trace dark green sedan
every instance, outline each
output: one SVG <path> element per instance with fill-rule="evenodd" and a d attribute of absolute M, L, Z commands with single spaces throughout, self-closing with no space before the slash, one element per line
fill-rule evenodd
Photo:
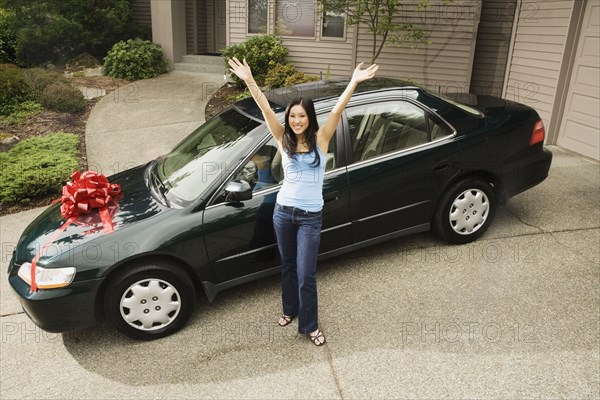
<path fill-rule="evenodd" d="M 105 233 L 97 214 L 71 225 L 39 254 L 35 274 L 38 291 L 30 291 L 31 265 L 34 256 L 64 222 L 57 205 L 51 206 L 24 230 L 9 265 L 8 278 L 29 317 L 43 329 L 57 333 L 92 325 L 105 318 L 126 335 L 141 339 L 155 339 L 174 333 L 185 325 L 202 295 L 212 301 L 219 291 L 279 272 L 279 259 L 272 222 L 275 198 L 283 177 L 280 152 L 252 98 L 242 100 L 198 128 L 169 153 L 151 162 L 110 177 L 109 182 L 121 184 L 121 193 L 111 210 L 114 232 Z M 443 97 L 398 80 L 378 78 L 359 85 L 338 126 L 327 156 L 323 195 L 325 201 L 320 260 L 405 235 L 433 230 L 445 241 L 460 244 L 478 239 L 490 225 L 499 203 L 542 182 L 547 176 L 553 155 L 543 147 L 545 132 L 538 113 L 528 106 L 488 96 Z M 286 103 L 296 96 L 313 97 L 321 124 L 348 81 L 330 81 L 305 84 L 266 93 L 273 109 L 282 117 Z"/>

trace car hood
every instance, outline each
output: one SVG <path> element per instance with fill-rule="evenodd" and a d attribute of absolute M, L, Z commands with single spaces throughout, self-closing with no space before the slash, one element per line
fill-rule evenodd
<path fill-rule="evenodd" d="M 70 225 L 62 232 L 56 233 L 66 221 L 60 213 L 60 202 L 49 207 L 28 226 L 22 234 L 17 245 L 15 261 L 20 264 L 25 261 L 31 261 L 35 255 L 50 239 L 54 239 L 41 255 L 50 257 L 71 250 L 81 244 L 92 240 L 96 241 L 105 235 L 102 222 L 98 211 L 94 210 L 89 214 L 80 216 L 76 222 Z M 121 192 L 115 199 L 109 209 L 115 232 L 127 228 L 136 223 L 171 210 L 155 200 L 145 182 L 144 177 L 145 166 L 139 166 L 107 178 L 109 182 L 121 185 Z"/>

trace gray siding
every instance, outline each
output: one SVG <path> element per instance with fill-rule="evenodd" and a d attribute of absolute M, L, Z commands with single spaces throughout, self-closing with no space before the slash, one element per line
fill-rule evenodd
<path fill-rule="evenodd" d="M 481 8 L 481 0 L 458 0 L 446 5 L 441 1 L 431 1 L 432 7 L 426 11 L 417 13 L 413 11 L 397 19 L 398 23 L 407 22 L 412 23 L 429 33 L 430 45 L 419 45 L 416 51 L 411 49 L 406 45 L 402 47 L 385 47 L 376 61 L 380 66 L 379 74 L 412 81 L 436 91 L 447 92 L 465 92 L 469 90 L 473 57 Z M 367 63 L 371 60 L 372 46 L 372 37 L 365 26 L 360 26 L 357 44 L 357 62 L 363 61 Z M 409 10 L 415 10 L 414 1 L 404 3 Z"/>
<path fill-rule="evenodd" d="M 422 14 L 414 12 L 418 0 L 404 1 L 405 9 L 409 11 L 397 19 L 398 23 L 413 22 L 431 33 L 430 38 L 432 45 L 422 46 L 416 51 L 406 47 L 385 47 L 377 61 L 380 66 L 380 75 L 412 80 L 430 87 L 444 91 L 468 91 L 481 4 L 481 0 L 457 0 L 447 5 L 441 0 L 432 0 L 432 8 Z M 347 77 L 353 69 L 355 61 L 369 63 L 371 56 L 371 44 L 372 38 L 366 27 L 346 27 L 345 39 L 329 39 L 320 37 L 321 19 L 317 18 L 314 38 L 297 38 L 283 37 L 282 41 L 290 50 L 288 61 L 293 63 L 300 70 L 314 75 L 325 74 L 329 67 L 331 77 Z M 242 16 L 240 10 L 246 10 L 247 4 L 246 0 L 229 0 L 229 44 L 236 44 L 247 40 L 251 35 L 247 34 L 246 18 Z M 275 2 L 271 0 L 269 4 L 269 33 L 274 33 L 275 19 Z"/>
<path fill-rule="evenodd" d="M 515 13 L 517 4 L 517 0 L 484 0 L 482 4 L 482 10 L 480 23 L 478 31 L 477 40 L 470 91 L 477 94 L 487 94 L 501 97 L 503 88 L 508 56 Z"/>
<path fill-rule="evenodd" d="M 297 69 L 310 74 L 324 77 L 329 67 L 330 77 L 346 77 L 350 73 L 353 55 L 354 27 L 346 27 L 346 39 L 329 39 L 320 37 L 320 28 L 321 20 L 316 18 L 314 38 L 300 38 L 282 37 L 282 42 L 289 50 L 287 61 L 293 63 Z M 235 16 L 237 11 L 239 16 L 240 10 L 245 10 L 246 1 L 230 0 L 229 35 L 229 44 L 239 44 L 253 35 L 247 33 L 246 19 Z M 274 33 L 275 19 L 275 1 L 269 1 L 268 33 Z"/>
<path fill-rule="evenodd" d="M 151 0 L 132 0 L 133 11 L 132 18 L 132 22 L 141 24 L 151 26 Z"/>
<path fill-rule="evenodd" d="M 523 2 L 521 8 L 516 29 L 512 54 L 510 55 L 508 77 L 504 95 L 508 99 L 517 101 L 534 107 L 543 119 L 547 130 L 554 105 L 559 75 L 568 32 L 570 18 L 574 1 L 545 0 L 541 2 Z"/>

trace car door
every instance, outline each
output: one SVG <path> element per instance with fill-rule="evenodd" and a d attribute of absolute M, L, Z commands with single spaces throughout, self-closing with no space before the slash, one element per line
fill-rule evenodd
<path fill-rule="evenodd" d="M 454 139 L 454 130 L 434 113 L 421 107 L 416 102 L 399 98 L 382 101 L 352 105 L 346 109 L 346 132 L 350 147 L 347 157 L 351 159 L 348 171 L 353 239 L 355 243 L 388 236 L 428 230 L 438 197 L 444 186 L 459 170 L 461 161 L 459 146 Z"/>
<path fill-rule="evenodd" d="M 272 221 L 272 216 L 276 199 L 283 177 L 281 158 L 276 141 L 269 136 L 260 147 L 245 161 L 243 166 L 232 180 L 244 180 L 250 183 L 253 188 L 253 199 L 229 203 L 222 194 L 204 210 L 203 228 L 207 253 L 212 267 L 219 283 L 262 272 L 280 265 L 279 256 Z M 346 169 L 337 165 L 339 161 L 338 149 L 343 148 L 339 141 L 342 140 L 341 122 L 337 132 L 332 139 L 327 157 L 323 189 L 324 204 L 323 213 L 323 232 L 321 241 L 320 252 L 326 252 L 351 244 L 351 227 L 350 223 L 348 181 Z M 326 114 L 318 117 L 320 125 L 324 122 Z"/>

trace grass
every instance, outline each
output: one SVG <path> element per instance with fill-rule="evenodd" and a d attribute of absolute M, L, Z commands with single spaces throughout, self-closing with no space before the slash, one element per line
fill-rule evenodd
<path fill-rule="evenodd" d="M 71 133 L 59 132 L 40 137 L 36 137 L 20 142 L 7 152 L 0 153 L 0 203 L 4 206 L 18 203 L 25 204 L 37 198 L 53 194 L 60 195 L 62 186 L 69 178 L 72 172 L 79 169 L 78 152 L 79 136 Z"/>
<path fill-rule="evenodd" d="M 232 103 L 243 99 L 249 97 L 251 97 L 251 93 L 248 91 L 244 91 L 244 92 L 234 95 L 230 95 L 226 97 L 226 100 Z"/>
<path fill-rule="evenodd" d="M 0 116 L 0 121 L 3 121 L 10 125 L 19 125 L 23 123 L 26 119 L 39 113 L 44 109 L 42 105 L 34 101 L 25 101 L 15 106 L 13 110 L 10 115 L 4 116 Z"/>

